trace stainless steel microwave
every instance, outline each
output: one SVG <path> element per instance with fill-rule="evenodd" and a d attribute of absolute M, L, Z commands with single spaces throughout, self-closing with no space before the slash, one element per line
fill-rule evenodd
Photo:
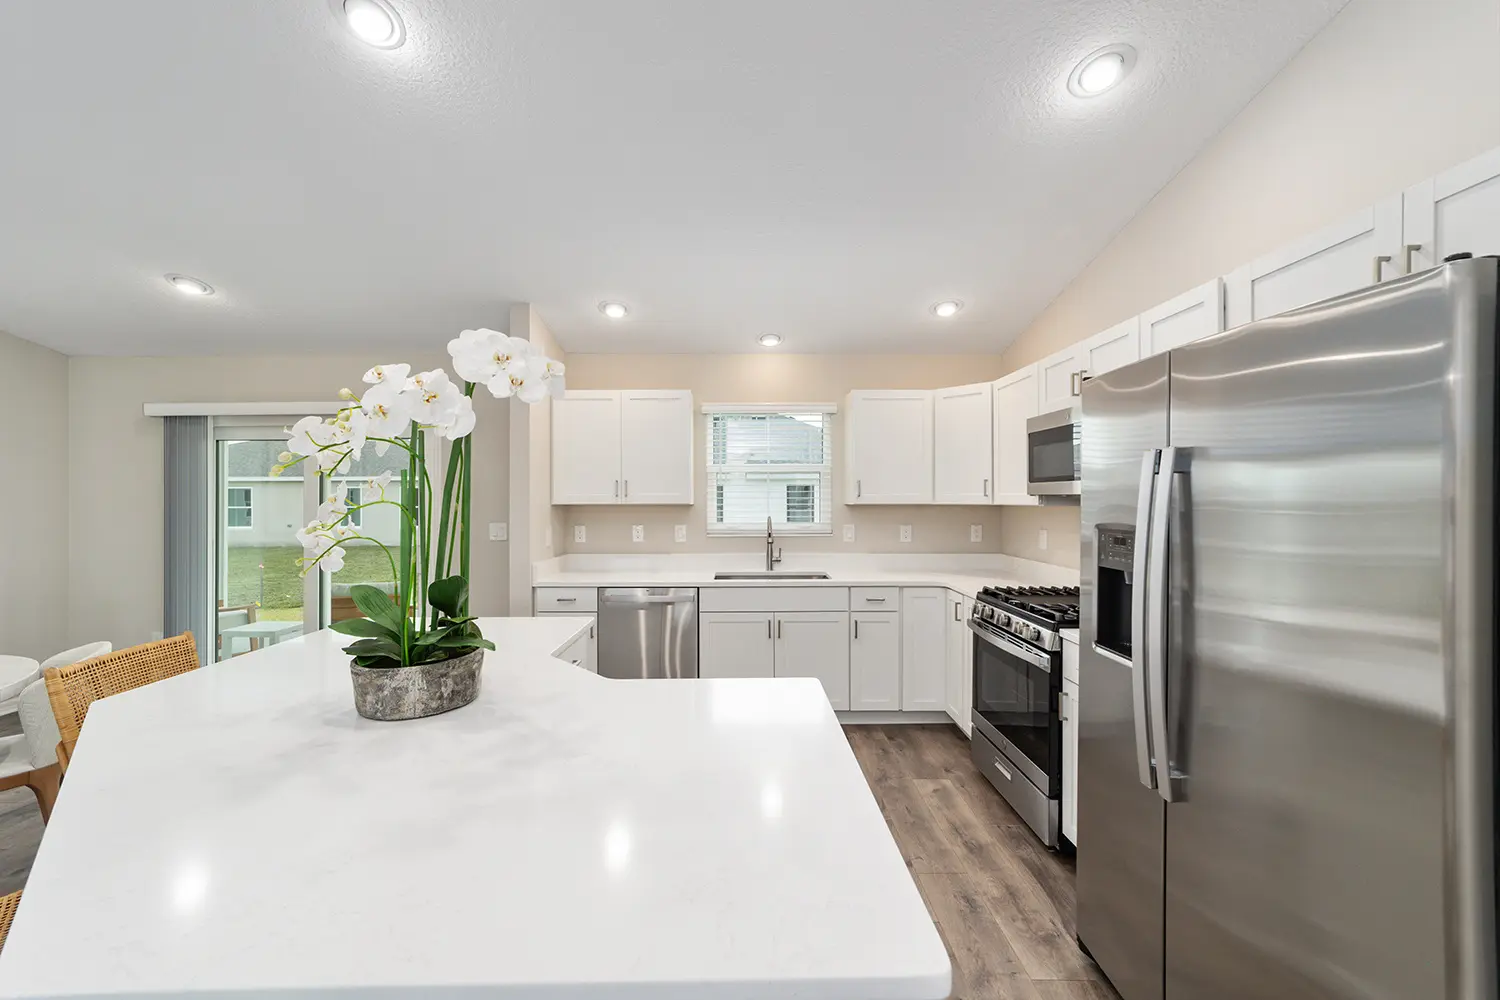
<path fill-rule="evenodd" d="M 1081 465 L 1080 445 L 1081 439 L 1081 414 L 1070 407 L 1030 418 L 1027 422 L 1028 493 L 1037 497 L 1080 495 Z"/>

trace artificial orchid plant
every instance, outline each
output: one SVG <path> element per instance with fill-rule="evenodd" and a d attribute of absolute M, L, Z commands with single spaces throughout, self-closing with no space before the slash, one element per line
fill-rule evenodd
<path fill-rule="evenodd" d="M 368 387 L 361 397 L 344 388 L 339 396 L 350 403 L 328 420 L 308 415 L 288 429 L 289 443 L 272 472 L 276 475 L 310 458 L 328 476 L 360 458 L 366 446 L 383 456 L 393 445 L 406 451 L 407 468 L 400 478 L 387 470 L 366 483 L 358 504 L 350 506 L 342 484 L 320 505 L 315 518 L 295 534 L 304 549 L 303 571 L 337 572 L 343 566 L 345 546 L 358 539 L 379 546 L 388 558 L 395 583 L 394 596 L 366 583 L 350 587 L 350 596 L 364 617 L 332 623 L 332 629 L 357 638 L 346 650 L 360 667 L 400 667 L 445 660 L 494 645 L 483 637 L 467 606 L 470 562 L 473 394 L 481 384 L 496 398 L 516 398 L 529 405 L 564 392 L 564 365 L 534 351 L 530 342 L 485 329 L 464 331 L 447 345 L 460 386 L 440 368 L 412 375 L 408 364 L 377 365 L 363 375 Z M 385 504 L 401 509 L 399 553 L 350 524 L 351 512 Z M 439 502 L 426 469 L 425 427 L 452 443 Z M 429 528 L 436 513 L 438 528 L 435 538 Z"/>

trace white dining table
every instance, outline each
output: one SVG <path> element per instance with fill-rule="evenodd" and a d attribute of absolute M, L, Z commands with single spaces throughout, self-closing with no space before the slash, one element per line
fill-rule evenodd
<path fill-rule="evenodd" d="M 590 618 L 480 619 L 497 650 L 486 655 L 479 699 L 462 709 L 423 720 L 372 723 L 354 713 L 344 634 L 318 632 L 93 703 L 0 961 L 0 998 L 148 996 L 158 997 L 609 998 L 628 1000 L 939 1000 L 950 995 L 948 954 L 817 679 L 611 680 L 552 656 L 590 628 Z"/>

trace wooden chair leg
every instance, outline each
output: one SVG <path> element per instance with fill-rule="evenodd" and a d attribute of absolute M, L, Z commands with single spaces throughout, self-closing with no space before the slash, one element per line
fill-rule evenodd
<path fill-rule="evenodd" d="M 44 824 L 50 821 L 50 816 L 58 796 L 60 788 L 61 773 L 59 765 L 54 764 L 29 772 L 26 784 L 35 794 Z"/>

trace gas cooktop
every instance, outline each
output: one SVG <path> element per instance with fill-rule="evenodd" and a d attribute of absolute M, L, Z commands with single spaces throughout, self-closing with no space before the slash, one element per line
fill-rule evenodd
<path fill-rule="evenodd" d="M 1059 630 L 1078 627 L 1080 594 L 1077 587 L 986 587 L 977 595 L 972 617 L 975 622 L 997 631 L 1002 631 L 1049 649 L 1060 649 Z"/>

